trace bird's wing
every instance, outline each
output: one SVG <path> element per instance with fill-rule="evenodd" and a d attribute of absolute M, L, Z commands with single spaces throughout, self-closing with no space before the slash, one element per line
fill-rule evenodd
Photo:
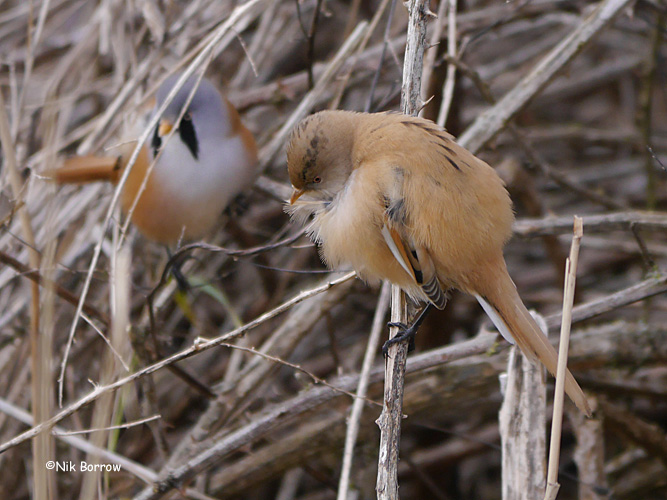
<path fill-rule="evenodd" d="M 47 176 L 59 183 L 64 184 L 68 184 L 85 183 L 97 181 L 104 181 L 117 182 L 122 166 L 121 157 L 103 157 L 90 155 L 88 156 L 79 156 L 66 159 L 61 167 L 47 173 Z"/>
<path fill-rule="evenodd" d="M 405 270 L 421 288 L 430 301 L 439 309 L 443 309 L 447 301 L 447 295 L 437 278 L 434 264 L 426 248 L 415 243 L 406 233 L 403 223 L 396 219 L 396 212 L 392 210 L 390 206 L 385 213 L 385 220 L 381 231 L 383 237 L 394 257 Z"/>

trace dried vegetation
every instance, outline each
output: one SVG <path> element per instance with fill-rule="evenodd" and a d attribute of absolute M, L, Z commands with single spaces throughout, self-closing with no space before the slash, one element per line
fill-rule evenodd
<path fill-rule="evenodd" d="M 0 194 L 0 442 L 6 444 L 39 420 L 57 434 L 15 439 L 0 456 L 0 489 L 2 498 L 98 498 L 158 498 L 335 499 L 348 418 L 375 310 L 387 310 L 377 291 L 341 274 L 324 274 L 315 249 L 302 238 L 274 245 L 297 233 L 281 209 L 288 190 L 282 146 L 292 124 L 310 111 L 330 106 L 358 110 L 398 109 L 407 15 L 401 2 L 253 0 L 244 4 L 229 1 L 7 0 L 0 6 L 0 58 L 2 163 Z M 475 0 L 459 3 L 456 14 L 441 13 L 428 26 L 432 47 L 426 53 L 425 116 L 436 119 L 443 101 L 450 102 L 446 127 L 501 172 L 515 200 L 517 235 L 505 251 L 511 273 L 525 301 L 546 316 L 548 327 L 557 332 L 564 270 L 573 213 L 584 218 L 570 365 L 598 408 L 595 419 L 584 423 L 573 411 L 565 423 L 559 498 L 664 498 L 667 494 L 667 268 L 667 9 L 661 0 L 605 1 L 605 8 L 621 10 L 611 22 L 585 24 L 598 4 L 582 0 L 519 0 L 507 3 Z M 259 141 L 264 176 L 206 241 L 214 247 L 188 248 L 184 271 L 194 285 L 185 295 L 161 277 L 168 263 L 164 249 L 123 228 L 121 215 L 110 211 L 111 186 L 55 187 L 40 175 L 66 154 L 112 151 L 136 121 L 162 77 L 194 61 L 225 91 Z M 402 498 L 499 499 L 501 462 L 498 447 L 499 374 L 506 368 L 506 345 L 484 330 L 487 321 L 471 297 L 455 294 L 446 310 L 427 319 L 408 362 L 399 478 Z M 373 498 L 375 481 L 383 361 L 376 346 L 350 479 L 353 498 Z M 531 72 L 579 26 L 589 26 L 596 35 L 579 46 L 571 61 L 539 84 Z M 49 460 L 121 463 L 121 473 L 53 472 L 43 466 Z M 84 292 L 86 305 L 68 352 L 77 303 Z M 448 19 L 456 19 L 456 44 L 448 43 Z M 189 384 L 165 366 L 176 366 L 198 382 Z M 109 451 L 95 460 L 91 445 Z"/>

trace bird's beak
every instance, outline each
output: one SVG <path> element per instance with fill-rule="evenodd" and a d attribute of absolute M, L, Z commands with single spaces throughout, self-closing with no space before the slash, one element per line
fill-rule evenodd
<path fill-rule="evenodd" d="M 158 134 L 160 137 L 164 137 L 168 135 L 171 131 L 173 129 L 173 125 L 170 121 L 163 119 L 162 119 L 159 124 L 158 130 Z"/>
<path fill-rule="evenodd" d="M 290 204 L 294 204 L 304 193 L 305 191 L 302 189 L 294 189 L 294 190 L 290 198 Z"/>

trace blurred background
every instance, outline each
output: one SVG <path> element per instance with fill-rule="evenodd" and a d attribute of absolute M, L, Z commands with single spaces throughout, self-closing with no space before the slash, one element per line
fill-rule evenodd
<path fill-rule="evenodd" d="M 18 408 L 43 421 L 92 391 L 192 345 L 197 337 L 215 338 L 257 318 L 293 297 L 344 275 L 327 272 L 314 248 L 282 211 L 289 189 L 284 154 L 285 124 L 295 117 L 328 107 L 361 111 L 399 110 L 407 14 L 402 2 L 348 0 L 177 1 L 161 0 L 5 0 L 0 3 L 0 85 L 5 136 L 0 181 L 0 427 L 2 444 L 28 428 L 31 420 Z M 553 334 L 557 329 L 573 214 L 585 217 L 575 305 L 603 304 L 574 317 L 570 367 L 599 411 L 586 425 L 571 407 L 565 420 L 559 498 L 667 499 L 667 297 L 667 210 L 667 6 L 660 0 L 640 0 L 629 4 L 504 127 L 476 152 L 504 178 L 515 204 L 517 234 L 505 250 L 509 269 L 526 304 L 545 316 Z M 46 436 L 14 447 L 0 455 L 0 489 L 2 498 L 132 498 L 170 470 L 186 470 L 169 498 L 335 499 L 351 397 L 314 384 L 310 374 L 354 392 L 380 290 L 350 279 L 259 324 L 234 343 L 263 351 L 276 360 L 221 345 L 177 363 L 199 386 L 164 368 L 128 384 L 59 421 L 62 430 L 81 431 L 120 425 L 160 414 L 151 422 L 76 436 L 132 460 L 117 473 L 49 472 L 42 466 L 48 460 L 95 461 L 80 444 Z M 119 144 L 137 139 L 154 90 L 168 74 L 184 69 L 201 53 L 207 53 L 199 67 L 226 94 L 258 141 L 263 173 L 256 186 L 230 207 L 205 242 L 229 250 L 259 249 L 250 253 L 193 249 L 182 269 L 192 286 L 183 293 L 166 273 L 167 252 L 132 229 L 122 234 L 123 217 L 117 210 L 108 227 L 103 224 L 113 196 L 112 185 L 56 186 L 43 175 L 73 154 L 112 154 Z M 399 490 L 404 499 L 495 499 L 501 496 L 498 412 L 502 399 L 497 375 L 506 367 L 507 345 L 499 338 L 491 349 L 433 361 L 432 350 L 466 341 L 491 326 L 473 298 L 454 292 L 446 309 L 431 315 L 418 333 L 416 355 L 427 361 L 428 369 L 412 370 L 406 379 Z M 454 14 L 432 0 L 423 85 L 424 117 L 436 120 L 445 102 L 446 128 L 457 137 L 528 75 L 547 54 L 595 12 L 597 3 L 583 0 L 458 1 Z M 379 433 L 375 422 L 381 407 L 383 360 L 377 345 L 375 363 L 352 470 L 350 498 L 374 498 Z M 64 366 L 68 335 L 97 244 L 101 251 L 87 293 L 86 319 L 80 319 Z M 454 45 L 448 42 L 448 17 L 456 20 Z M 362 36 L 354 29 L 363 21 L 370 23 Z M 153 291 L 153 322 L 146 302 Z"/>

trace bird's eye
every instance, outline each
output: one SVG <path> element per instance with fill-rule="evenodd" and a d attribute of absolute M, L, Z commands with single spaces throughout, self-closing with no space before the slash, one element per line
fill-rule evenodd
<path fill-rule="evenodd" d="M 316 184 L 317 184 L 321 183 L 322 179 L 320 176 L 316 176 L 313 180 L 312 182 Z"/>
<path fill-rule="evenodd" d="M 183 115 L 182 120 L 186 121 L 190 121 L 192 120 L 192 116 L 190 112 L 187 112 Z"/>

